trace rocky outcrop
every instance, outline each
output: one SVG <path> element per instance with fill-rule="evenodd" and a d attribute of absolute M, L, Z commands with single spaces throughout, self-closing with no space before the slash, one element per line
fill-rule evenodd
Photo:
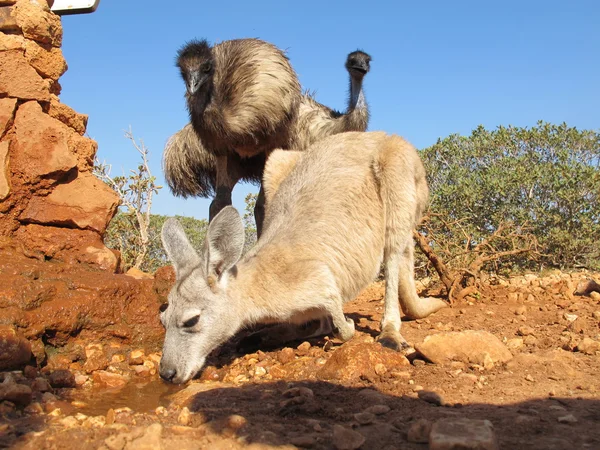
<path fill-rule="evenodd" d="M 60 102 L 58 78 L 68 69 L 60 47 L 62 40 L 62 29 L 60 17 L 51 12 L 45 0 L 0 1 L 0 236 L 10 237 L 20 242 L 29 254 L 46 259 L 84 263 L 114 272 L 119 258 L 103 245 L 102 236 L 118 205 L 118 197 L 113 191 L 91 174 L 97 146 L 94 140 L 84 137 L 88 116 L 76 112 Z"/>

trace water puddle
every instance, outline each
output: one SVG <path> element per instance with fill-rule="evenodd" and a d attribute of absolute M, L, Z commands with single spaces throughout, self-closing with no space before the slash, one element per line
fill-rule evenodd
<path fill-rule="evenodd" d="M 124 407 L 130 408 L 137 413 L 146 413 L 153 412 L 159 406 L 167 407 L 170 403 L 170 397 L 185 387 L 166 383 L 159 379 L 141 383 L 136 383 L 132 382 L 119 389 L 98 388 L 94 388 L 88 391 L 78 391 L 71 401 L 75 400 L 83 402 L 86 405 L 77 409 L 77 411 L 89 416 L 105 415 L 110 408 L 114 409 Z"/>

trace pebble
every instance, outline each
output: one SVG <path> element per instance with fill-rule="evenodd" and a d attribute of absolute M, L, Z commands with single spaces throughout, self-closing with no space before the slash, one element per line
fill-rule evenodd
<path fill-rule="evenodd" d="M 293 349 L 288 347 L 282 349 L 282 350 L 278 352 L 277 357 L 278 361 L 282 364 L 286 364 L 294 360 L 295 358 L 295 353 Z"/>
<path fill-rule="evenodd" d="M 444 401 L 442 397 L 442 396 L 435 392 L 431 391 L 422 390 L 418 392 L 418 397 L 422 400 L 429 403 L 433 404 L 437 406 L 441 406 L 444 405 Z"/>
<path fill-rule="evenodd" d="M 570 314 L 566 312 L 563 314 L 563 318 L 569 322 L 574 322 L 578 317 L 578 316 L 574 314 Z"/>
<path fill-rule="evenodd" d="M 524 342 L 523 338 L 511 338 L 513 339 L 508 339 L 506 343 L 507 348 L 514 350 L 521 348 L 524 344 Z"/>
<path fill-rule="evenodd" d="M 183 407 L 177 418 L 177 422 L 181 425 L 186 426 L 190 423 L 191 415 L 189 408 L 185 407 Z"/>
<path fill-rule="evenodd" d="M 30 387 L 26 385 L 19 384 L 13 383 L 11 379 L 6 379 L 0 386 L 0 401 L 7 401 L 11 402 L 15 404 L 24 406 L 29 404 L 32 399 L 32 391 Z"/>
<path fill-rule="evenodd" d="M 387 371 L 387 369 L 385 365 L 381 363 L 377 363 L 374 368 L 376 374 L 380 376 L 385 374 Z"/>
<path fill-rule="evenodd" d="M 577 350 L 582 353 L 590 355 L 594 355 L 595 353 L 600 351 L 600 342 L 592 340 L 586 336 L 577 346 Z"/>
<path fill-rule="evenodd" d="M 301 343 L 297 348 L 298 355 L 302 356 L 307 355 L 311 347 L 311 345 L 309 342 L 305 341 L 306 342 Z"/>
<path fill-rule="evenodd" d="M 600 320 L 600 311 L 595 311 L 592 313 L 592 317 L 596 320 Z"/>
<path fill-rule="evenodd" d="M 355 450 L 362 446 L 365 441 L 365 437 L 356 431 L 348 429 L 340 425 L 337 424 L 333 426 L 333 445 L 335 449 L 340 450 Z"/>
<path fill-rule="evenodd" d="M 429 437 L 429 450 L 498 450 L 499 446 L 493 430 L 493 426 L 491 422 L 487 420 L 474 420 L 463 418 L 459 419 L 443 419 L 438 421 L 433 424 Z"/>
<path fill-rule="evenodd" d="M 529 336 L 534 334 L 534 329 L 530 326 L 526 326 L 526 325 L 520 327 L 517 332 L 520 336 Z"/>
<path fill-rule="evenodd" d="M 39 392 L 47 392 L 52 390 L 52 389 L 49 383 L 45 378 L 41 377 L 37 377 L 33 382 L 31 386 L 32 390 Z"/>
<path fill-rule="evenodd" d="M 233 430 L 237 430 L 241 428 L 247 424 L 247 419 L 244 417 L 240 415 L 234 414 L 235 415 L 230 415 L 227 419 L 227 427 Z"/>
<path fill-rule="evenodd" d="M 535 381 L 533 377 L 529 374 L 528 374 L 525 376 L 525 380 L 530 382 L 534 382 Z"/>
<path fill-rule="evenodd" d="M 527 307 L 524 305 L 522 305 L 514 309 L 514 314 L 518 316 L 522 316 L 526 314 L 527 311 Z"/>
<path fill-rule="evenodd" d="M 145 354 L 143 350 L 134 350 L 130 353 L 129 360 L 129 364 L 132 365 L 139 365 L 143 364 Z"/>
<path fill-rule="evenodd" d="M 254 376 L 257 377 L 262 377 L 267 374 L 267 372 L 265 368 L 260 366 L 256 366 L 254 370 Z"/>
<path fill-rule="evenodd" d="M 73 428 L 77 426 L 79 424 L 77 419 L 75 417 L 71 416 L 66 416 L 60 420 L 60 423 L 66 428 Z"/>
<path fill-rule="evenodd" d="M 425 419 L 420 419 L 411 424 L 408 430 L 407 437 L 407 441 L 414 443 L 428 443 L 429 439 L 429 435 L 431 431 L 432 424 L 429 420 Z"/>
<path fill-rule="evenodd" d="M 560 423 L 569 424 L 577 423 L 578 421 L 576 417 L 572 414 L 569 414 L 564 416 L 558 417 L 557 421 Z"/>
<path fill-rule="evenodd" d="M 75 377 L 69 370 L 63 369 L 59 369 L 53 371 L 48 378 L 51 386 L 55 388 L 71 388 L 76 387 Z"/>
<path fill-rule="evenodd" d="M 366 409 L 365 408 L 365 412 L 371 413 L 375 415 L 382 415 L 388 413 L 391 409 L 389 406 L 381 404 L 377 404 L 379 405 L 374 405 Z"/>
<path fill-rule="evenodd" d="M 361 425 L 367 425 L 373 422 L 375 418 L 375 414 L 368 412 L 363 412 L 355 414 L 354 413 L 354 417 L 357 422 Z"/>
<path fill-rule="evenodd" d="M 305 448 L 309 448 L 313 447 L 316 443 L 315 437 L 311 436 L 305 435 L 303 436 L 298 436 L 294 437 L 289 440 L 290 444 L 295 446 L 298 447 Z"/>
<path fill-rule="evenodd" d="M 529 335 L 524 338 L 523 342 L 525 345 L 529 345 L 533 346 L 537 344 L 537 339 L 535 336 Z"/>

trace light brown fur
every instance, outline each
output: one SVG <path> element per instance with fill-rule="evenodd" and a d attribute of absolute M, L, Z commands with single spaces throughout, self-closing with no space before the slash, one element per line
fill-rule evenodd
<path fill-rule="evenodd" d="M 320 141 L 304 152 L 274 151 L 265 166 L 265 188 L 269 199 L 263 234 L 254 248 L 238 261 L 243 245 L 244 228 L 238 212 L 231 207 L 224 208 L 210 224 L 203 253 L 196 254 L 177 221 L 168 220 L 163 229 L 163 244 L 177 271 L 177 280 L 169 298 L 169 308 L 161 315 L 167 331 L 160 373 L 169 380 L 185 381 L 203 365 L 205 355 L 242 327 L 255 323 L 286 322 L 301 324 L 314 319 L 331 321 L 335 334 L 345 341 L 354 334 L 354 323 L 343 315 L 343 304 L 351 300 L 377 276 L 383 259 L 386 279 L 385 306 L 379 341 L 399 351 L 406 343 L 400 333 L 400 306 L 410 317 L 425 317 L 446 305 L 439 299 L 417 297 L 414 280 L 412 232 L 427 202 L 428 192 L 424 170 L 416 150 L 402 138 L 381 132 L 361 133 L 341 133 Z M 190 317 L 194 317 L 194 326 L 180 332 L 178 327 Z"/>

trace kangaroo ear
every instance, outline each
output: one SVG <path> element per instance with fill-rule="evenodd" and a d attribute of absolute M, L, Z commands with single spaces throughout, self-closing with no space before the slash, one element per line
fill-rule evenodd
<path fill-rule="evenodd" d="M 206 268 L 206 275 L 209 280 L 215 276 L 218 281 L 222 274 L 235 265 L 241 256 L 244 245 L 245 233 L 241 216 L 236 209 L 231 206 L 227 206 L 218 213 L 211 222 L 208 228 L 204 248 L 204 253 Z"/>
<path fill-rule="evenodd" d="M 172 262 L 176 273 L 176 277 L 180 278 L 184 275 L 190 272 L 201 263 L 201 258 L 195 250 L 188 239 L 183 228 L 177 219 L 170 218 L 163 225 L 161 236 L 164 248 L 170 261 Z"/>

